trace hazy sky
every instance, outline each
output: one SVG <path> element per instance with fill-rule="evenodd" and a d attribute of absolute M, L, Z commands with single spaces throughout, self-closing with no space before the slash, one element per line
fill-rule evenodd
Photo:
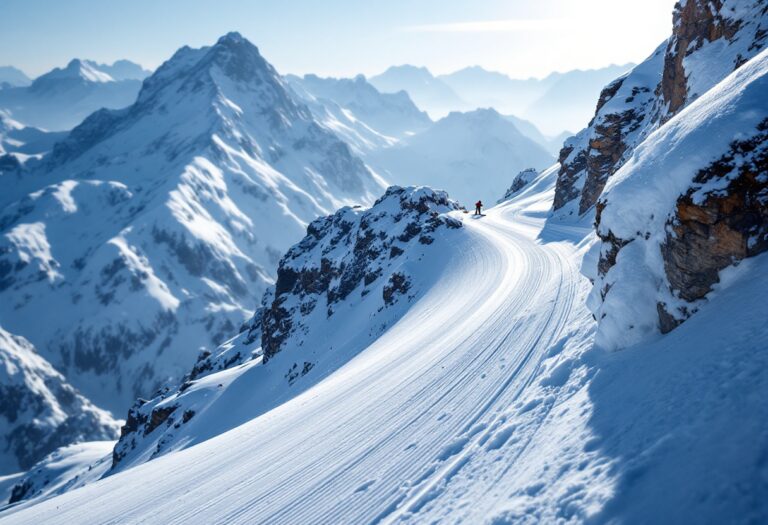
<path fill-rule="evenodd" d="M 426 66 L 435 73 L 445 73 L 470 65 L 478 65 L 516 77 L 543 76 L 550 72 L 601 67 L 613 63 L 638 62 L 647 56 L 671 31 L 671 12 L 675 0 L 387 0 L 376 2 L 357 0 L 284 0 L 280 1 L 242 0 L 0 0 L 0 65 L 16 65 L 32 77 L 67 62 L 74 57 L 110 62 L 124 57 L 154 69 L 182 45 L 197 47 L 211 44 L 223 33 L 236 29 L 258 46 L 265 57 L 282 73 L 315 73 L 326 76 L 373 75 L 392 65 L 407 63 Z"/>

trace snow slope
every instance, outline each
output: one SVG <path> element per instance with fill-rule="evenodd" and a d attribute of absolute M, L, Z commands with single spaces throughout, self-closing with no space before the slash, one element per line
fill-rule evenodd
<path fill-rule="evenodd" d="M 444 259 L 425 262 L 441 267 L 428 288 L 393 326 L 331 375 L 271 411 L 193 447 L 167 455 L 47 501 L 22 504 L 0 514 L 3 523 L 220 523 L 429 523 L 648 522 L 758 523 L 768 519 L 765 461 L 768 424 L 766 365 L 768 262 L 765 256 L 744 262 L 728 287 L 681 328 L 662 339 L 615 354 L 592 348 L 593 320 L 582 304 L 589 287 L 578 271 L 590 225 L 586 222 L 565 224 L 548 221 L 558 166 L 543 172 L 518 194 L 479 220 L 456 214 L 465 224 L 448 239 L 436 239 L 433 249 L 450 240 Z"/>
<path fill-rule="evenodd" d="M 144 82 L 138 101 L 127 109 L 95 112 L 32 171 L 0 177 L 0 285 L 5 301 L 0 302 L 0 315 L 7 330 L 23 335 L 78 388 L 97 404 L 122 416 L 137 396 L 149 396 L 162 385 L 179 381 L 200 351 L 213 349 L 232 336 L 251 315 L 263 292 L 272 281 L 279 256 L 302 236 L 307 223 L 344 205 L 371 203 L 384 185 L 337 137 L 317 123 L 305 106 L 293 98 L 278 74 L 251 43 L 234 33 L 203 49 L 182 48 Z M 43 326 L 37 320 L 44 314 L 48 320 Z"/>
<path fill-rule="evenodd" d="M 371 166 L 394 183 L 426 185 L 447 190 L 450 195 L 467 207 L 479 199 L 488 203 L 495 202 L 509 186 L 515 175 L 521 170 L 529 168 L 543 169 L 552 164 L 554 158 L 541 146 L 518 131 L 515 124 L 492 109 L 483 109 L 465 113 L 452 113 L 421 133 L 412 136 L 391 147 L 371 152 L 365 159 Z"/>

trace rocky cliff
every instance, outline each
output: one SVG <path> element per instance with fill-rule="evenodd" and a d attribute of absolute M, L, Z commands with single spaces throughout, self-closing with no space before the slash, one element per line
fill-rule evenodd
<path fill-rule="evenodd" d="M 668 332 L 699 309 L 709 295 L 726 285 L 739 262 L 768 249 L 768 57 L 768 51 L 764 51 L 687 106 L 637 146 L 633 154 L 609 181 L 597 205 L 596 228 L 600 241 L 585 262 L 585 271 L 595 283 L 589 304 L 598 321 L 597 343 L 609 347 L 627 346 L 659 331 Z"/>
<path fill-rule="evenodd" d="M 571 213 L 583 214 L 594 207 L 602 192 L 608 179 L 625 163 L 639 143 L 683 108 L 762 50 L 768 37 L 768 7 L 764 2 L 753 0 L 688 0 L 676 3 L 673 16 L 673 33 L 669 40 L 660 46 L 650 57 L 627 74 L 608 85 L 603 91 L 597 103 L 595 115 L 586 128 L 565 143 L 560 155 L 560 169 L 554 206 L 557 211 L 573 201 L 578 203 L 567 209 Z"/>

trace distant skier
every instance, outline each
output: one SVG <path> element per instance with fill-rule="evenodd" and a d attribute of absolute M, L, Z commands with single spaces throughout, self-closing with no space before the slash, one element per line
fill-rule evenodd
<path fill-rule="evenodd" d="M 476 210 L 475 215 L 478 216 L 482 215 L 481 209 L 482 211 L 483 204 L 481 200 L 478 200 L 475 205 L 476 206 Z"/>

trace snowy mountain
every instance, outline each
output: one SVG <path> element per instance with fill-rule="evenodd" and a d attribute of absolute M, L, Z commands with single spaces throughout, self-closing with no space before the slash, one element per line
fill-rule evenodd
<path fill-rule="evenodd" d="M 218 347 L 251 315 L 260 295 L 271 282 L 281 253 L 302 236 L 307 223 L 342 206 L 371 202 L 384 186 L 341 141 L 314 121 L 306 107 L 296 102 L 275 70 L 246 39 L 235 33 L 222 37 L 214 46 L 198 49 L 182 48 L 146 80 L 135 104 L 120 111 L 99 110 L 84 121 L 32 171 L 3 176 L 0 221 L 0 290 L 6 299 L 0 306 L 0 315 L 7 330 L 23 335 L 78 388 L 97 404 L 120 415 L 137 398 L 179 379 L 199 352 Z M 42 312 L 55 312 L 42 327 L 38 321 Z"/>
<path fill-rule="evenodd" d="M 382 93 L 396 93 L 400 91 L 405 91 L 419 108 L 426 110 L 432 118 L 441 118 L 453 111 L 461 111 L 470 109 L 470 105 L 452 90 L 446 83 L 432 75 L 427 68 L 408 65 L 391 67 L 381 74 L 369 78 L 368 81 Z"/>
<path fill-rule="evenodd" d="M 107 74 L 116 81 L 133 80 L 143 80 L 151 75 L 151 71 L 144 69 L 141 65 L 124 59 L 115 61 L 113 64 L 97 64 L 95 67 L 99 70 Z"/>
<path fill-rule="evenodd" d="M 414 183 L 445 189 L 465 206 L 474 203 L 478 198 L 490 203 L 496 201 L 519 171 L 531 167 L 542 169 L 551 164 L 554 159 L 544 148 L 522 134 L 512 122 L 490 108 L 466 113 L 452 113 L 425 131 L 404 140 L 392 147 L 374 151 L 367 157 L 367 161 L 385 177 L 399 184 Z"/>
<path fill-rule="evenodd" d="M 531 78 L 527 79 L 513 79 L 502 73 L 487 70 L 479 66 L 472 66 L 444 75 L 438 75 L 438 79 L 446 84 L 465 101 L 475 107 L 492 107 L 501 113 L 522 115 L 528 106 L 541 96 L 549 85 L 554 82 L 556 76 L 552 75 L 542 79 Z"/>
<path fill-rule="evenodd" d="M 7 474 L 28 469 L 44 456 L 61 446 L 80 441 L 114 439 L 117 435 L 118 424 L 109 414 L 95 406 L 68 383 L 64 376 L 39 354 L 29 341 L 0 328 L 0 438 L 2 442 L 0 449 L 0 474 Z"/>
<path fill-rule="evenodd" d="M 0 108 L 6 111 L 14 119 L 26 125 L 55 131 L 68 130 L 80 123 L 91 113 L 101 108 L 115 109 L 128 106 L 134 102 L 141 86 L 141 74 L 135 72 L 137 65 L 124 61 L 119 61 L 111 66 L 103 66 L 87 60 L 74 59 L 64 68 L 57 68 L 37 78 L 27 87 L 17 87 L 0 90 Z M 110 72 L 117 74 L 117 78 L 111 76 Z"/>
<path fill-rule="evenodd" d="M 566 131 L 554 136 L 545 136 L 532 122 L 512 115 L 504 115 L 504 118 L 513 123 L 520 133 L 532 140 L 541 146 L 554 157 L 556 157 L 563 145 L 564 141 L 572 136 L 572 133 Z"/>
<path fill-rule="evenodd" d="M 308 106 L 316 119 L 353 147 L 357 153 L 364 155 L 371 150 L 392 145 L 398 140 L 423 130 L 430 126 L 432 122 L 427 115 L 416 107 L 405 92 L 389 93 L 381 93 L 361 76 L 351 79 L 320 78 L 314 75 L 299 77 L 288 75 L 285 79 L 294 91 Z"/>
<path fill-rule="evenodd" d="M 28 86 L 32 81 L 24 72 L 12 66 L 0 66 L 0 89 L 11 87 L 21 87 Z"/>

